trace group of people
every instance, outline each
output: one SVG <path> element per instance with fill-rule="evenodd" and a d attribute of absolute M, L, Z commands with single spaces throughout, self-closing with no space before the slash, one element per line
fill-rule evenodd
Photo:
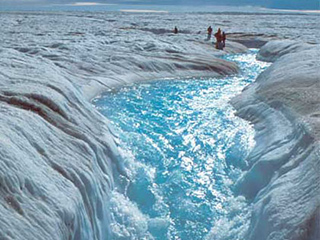
<path fill-rule="evenodd" d="M 224 46 L 225 48 L 226 35 L 224 31 L 221 31 L 221 30 L 219 27 L 218 30 L 214 35 L 216 39 L 215 45 L 216 49 L 223 50 Z M 207 30 L 208 32 L 208 36 L 207 40 L 209 41 L 211 39 L 212 33 L 213 30 L 211 26 L 209 26 Z"/>
<path fill-rule="evenodd" d="M 216 49 L 223 50 L 223 49 L 225 46 L 226 39 L 226 35 L 224 31 L 221 31 L 221 30 L 219 27 L 218 30 L 214 35 L 216 39 L 215 45 Z M 211 26 L 209 26 L 207 30 L 208 34 L 207 40 L 208 42 L 211 38 L 213 30 Z M 176 35 L 178 33 L 178 29 L 176 26 L 173 31 Z"/>

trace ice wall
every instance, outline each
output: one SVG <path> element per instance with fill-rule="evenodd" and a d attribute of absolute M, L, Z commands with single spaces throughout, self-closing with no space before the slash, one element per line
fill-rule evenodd
<path fill-rule="evenodd" d="M 270 61 L 275 61 L 273 65 L 260 75 L 255 83 L 251 85 L 239 96 L 232 101 L 240 116 L 252 122 L 256 131 L 256 146 L 248 158 L 250 164 L 246 172 L 237 184 L 239 192 L 252 201 L 253 205 L 253 216 L 248 234 L 247 240 L 278 240 L 286 239 L 295 240 L 302 239 L 315 240 L 320 238 L 320 146 L 319 142 L 320 132 L 320 115 L 319 111 L 320 99 L 320 45 L 310 45 L 289 41 L 274 41 L 267 44 L 260 50 L 259 58 Z"/>
<path fill-rule="evenodd" d="M 108 225 L 103 223 L 108 221 L 108 212 L 105 203 L 113 186 L 112 170 L 116 165 L 114 154 L 114 143 L 102 118 L 91 109 L 91 105 L 85 100 L 80 92 L 51 62 L 41 59 L 28 56 L 15 50 L 1 49 L 0 72 L 0 117 L 1 121 L 0 132 L 0 228 L 0 239 L 105 239 L 108 232 Z"/>

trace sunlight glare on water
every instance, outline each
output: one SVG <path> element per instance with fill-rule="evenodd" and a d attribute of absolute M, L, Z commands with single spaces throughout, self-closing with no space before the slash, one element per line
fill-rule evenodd
<path fill-rule="evenodd" d="M 112 220 L 111 227 L 114 239 L 166 239 L 199 240 L 214 235 L 216 239 L 239 239 L 246 226 L 246 220 L 250 214 L 249 208 L 244 199 L 233 195 L 233 187 L 246 165 L 245 159 L 254 145 L 254 131 L 249 123 L 235 116 L 235 111 L 228 101 L 241 92 L 243 88 L 254 80 L 269 64 L 255 60 L 257 50 L 250 50 L 247 54 L 228 55 L 223 58 L 239 63 L 241 74 L 220 79 L 214 78 L 198 78 L 154 81 L 122 88 L 118 91 L 107 93 L 97 98 L 93 102 L 97 109 L 108 118 L 118 136 L 128 174 L 131 179 L 124 191 L 116 190 L 110 204 L 112 212 Z"/>

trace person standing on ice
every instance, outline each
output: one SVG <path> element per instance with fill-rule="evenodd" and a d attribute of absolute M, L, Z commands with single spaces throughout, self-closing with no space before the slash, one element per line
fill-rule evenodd
<path fill-rule="evenodd" d="M 178 30 L 176 26 L 175 26 L 174 30 L 174 34 L 177 34 L 178 32 Z"/>
<path fill-rule="evenodd" d="M 211 39 L 212 33 L 213 30 L 211 26 L 209 26 L 207 30 L 208 34 L 207 41 L 209 41 Z"/>
<path fill-rule="evenodd" d="M 223 31 L 222 35 L 223 49 L 225 47 L 226 35 L 224 31 Z"/>
<path fill-rule="evenodd" d="M 222 39 L 221 29 L 219 28 L 217 32 L 216 32 L 214 36 L 215 36 L 216 40 L 216 44 L 215 45 L 216 49 L 223 50 L 223 46 Z"/>

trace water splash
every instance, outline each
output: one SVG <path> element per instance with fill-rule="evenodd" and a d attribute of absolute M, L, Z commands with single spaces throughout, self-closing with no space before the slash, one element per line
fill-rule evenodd
<path fill-rule="evenodd" d="M 230 99 L 241 92 L 244 87 L 253 81 L 269 64 L 255 60 L 256 49 L 245 54 L 229 55 L 224 59 L 237 62 L 242 70 L 240 74 L 222 79 L 212 78 L 198 78 L 156 81 L 122 88 L 116 92 L 110 92 L 93 100 L 97 109 L 109 119 L 114 127 L 120 141 L 130 182 L 122 193 L 115 190 L 111 203 L 111 208 L 113 217 L 112 230 L 114 234 L 113 239 L 180 239 L 184 240 L 217 239 L 240 239 L 246 229 L 250 215 L 250 207 L 242 197 L 235 198 L 233 194 L 233 185 L 242 174 L 242 170 L 247 164 L 245 159 L 254 145 L 254 131 L 249 123 L 235 116 L 235 111 L 229 103 Z"/>

